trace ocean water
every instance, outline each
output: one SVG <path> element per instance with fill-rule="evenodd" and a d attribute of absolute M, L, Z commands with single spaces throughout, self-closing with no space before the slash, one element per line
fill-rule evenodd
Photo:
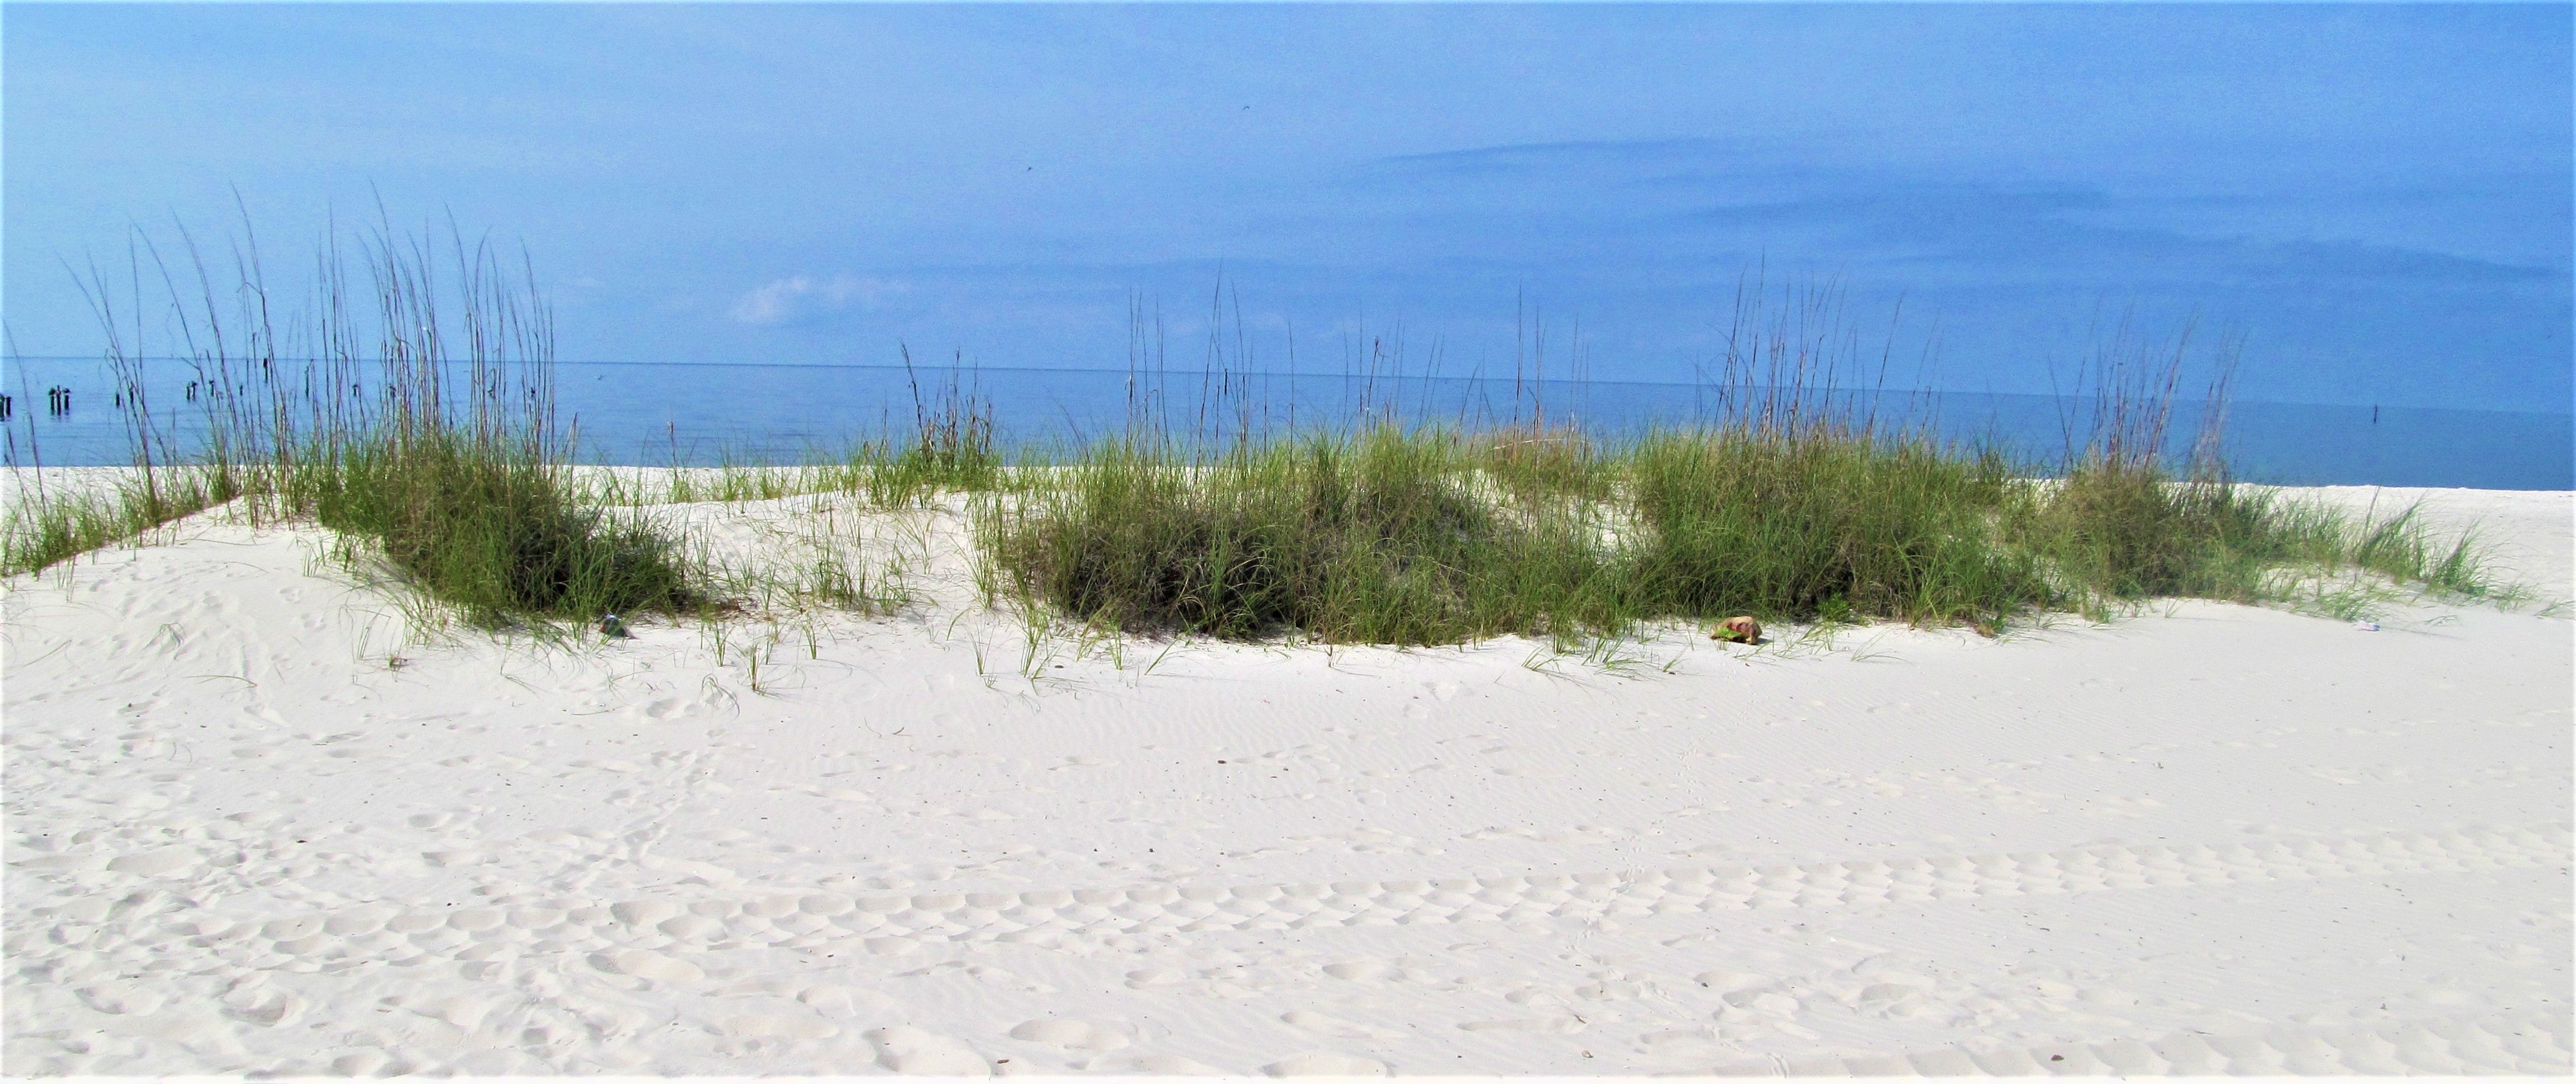
<path fill-rule="evenodd" d="M 1712 417 L 1727 407 L 1714 390 L 1701 385 L 1607 380 L 1527 382 L 1490 378 L 1259 373 L 1215 377 L 1199 372 L 1010 368 L 904 370 L 900 367 L 643 363 L 561 363 L 557 369 L 557 417 L 576 431 L 583 460 L 619 464 L 789 462 L 840 453 L 856 441 L 911 429 L 918 406 L 934 409 L 948 393 L 988 403 L 1004 444 L 1042 445 L 1119 432 L 1138 414 L 1158 419 L 1168 431 L 1211 436 L 1347 425 L 1365 418 L 1479 427 L 1543 417 L 1612 437 Z M 2576 416 L 2562 413 L 2237 401 L 2228 408 L 2224 453 L 2239 479 L 2277 484 L 2362 484 L 2541 490 L 2576 489 Z M 0 372 L 0 390 L 11 397 L 6 451 L 17 464 L 100 465 L 130 462 L 130 429 L 108 368 L 96 359 L 15 359 Z M 1833 407 L 1874 415 L 1882 425 L 1926 426 L 1946 440 L 1996 447 L 2030 465 L 2054 464 L 2085 435 L 2088 401 L 2043 395 L 1851 392 L 1834 397 Z M 184 361 L 157 361 L 146 365 L 148 395 L 162 424 L 184 444 L 199 414 L 185 387 L 198 374 Z M 2178 449 L 2195 432 L 2202 403 L 2177 403 L 2170 438 Z M 70 388 L 69 411 L 49 411 L 46 388 Z M 238 391 L 265 403 L 274 387 L 253 377 Z"/>

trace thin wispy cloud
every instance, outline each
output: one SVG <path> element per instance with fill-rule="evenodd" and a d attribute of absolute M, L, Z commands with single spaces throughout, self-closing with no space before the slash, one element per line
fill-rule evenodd
<path fill-rule="evenodd" d="M 741 295 L 728 310 L 728 317 L 739 323 L 757 326 L 775 325 L 812 312 L 845 310 L 854 306 L 872 310 L 887 300 L 908 292 L 909 286 L 903 282 L 842 274 L 824 280 L 802 275 L 777 279 Z"/>

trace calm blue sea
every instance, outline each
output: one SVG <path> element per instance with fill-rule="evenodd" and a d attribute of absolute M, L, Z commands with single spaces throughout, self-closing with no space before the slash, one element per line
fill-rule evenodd
<path fill-rule="evenodd" d="M 948 387 L 988 400 L 1005 442 L 1051 442 L 1119 431 L 1135 406 L 1156 413 L 1171 429 L 1188 434 L 1343 425 L 1363 416 L 1486 426 L 1543 413 L 1609 435 L 1706 418 L 1721 406 L 1707 389 L 1688 384 L 1593 380 L 1516 384 L 1512 379 L 1252 374 L 1215 382 L 1201 373 L 1135 374 L 1122 370 L 991 368 L 956 370 L 851 366 L 565 362 L 558 367 L 558 416 L 577 427 L 583 458 L 597 463 L 644 464 L 786 461 L 832 453 L 859 439 L 911 428 L 915 413 L 914 380 L 933 405 Z M 2225 452 L 2240 479 L 2284 484 L 2362 484 L 2576 490 L 2576 418 L 2566 413 L 2348 406 L 2239 400 L 2229 409 Z M 95 359 L 14 360 L 0 374 L 0 389 L 12 398 L 8 450 L 19 464 L 98 465 L 130 462 L 128 429 L 106 367 Z M 2084 401 L 2035 394 L 1854 394 L 1841 405 L 1876 412 L 1881 421 L 1929 425 L 1949 440 L 1991 443 L 2030 463 L 2054 463 L 2083 435 Z M 185 439 L 191 366 L 175 361 L 148 365 L 151 400 Z M 2200 406 L 2184 403 L 2172 428 L 2177 442 L 2189 438 Z M 69 412 L 48 411 L 46 388 L 71 388 Z"/>

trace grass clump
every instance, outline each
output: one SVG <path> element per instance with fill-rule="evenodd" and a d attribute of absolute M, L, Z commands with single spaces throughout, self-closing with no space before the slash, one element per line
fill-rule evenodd
<path fill-rule="evenodd" d="M 301 470 L 291 495 L 323 525 L 379 542 L 385 559 L 416 587 L 461 609 L 479 624 L 502 625 L 529 618 L 591 620 L 605 614 L 679 613 L 708 603 L 674 544 L 639 518 L 577 503 L 555 462 L 446 429 L 434 429 L 397 440 L 360 440 L 331 461 Z"/>
<path fill-rule="evenodd" d="M 1063 467 L 1058 477 L 998 510 L 983 526 L 985 544 L 1015 594 L 1084 622 L 1137 631 L 1187 633 L 1242 639 L 1292 633 L 1334 641 L 1404 644 L 1448 643 L 1511 631 L 1599 629 L 1608 619 L 1603 564 L 1574 521 L 1564 516 L 1509 517 L 1474 494 L 1459 440 L 1450 434 L 1385 429 L 1344 437 L 1316 435 L 1270 443 L 1244 443 L 1215 456 L 1187 456 L 1166 443 L 1133 439 L 1096 445 Z"/>
<path fill-rule="evenodd" d="M 238 497 L 238 477 L 220 472 L 165 468 L 150 478 L 121 477 L 105 489 L 76 488 L 69 492 L 19 489 L 0 512 L 0 576 L 39 571 L 86 552 L 97 550 Z"/>
<path fill-rule="evenodd" d="M 1495 485 L 1523 505 L 1536 505 L 1559 500 L 1596 501 L 1611 498 L 1610 474 L 1603 470 L 1598 447 L 1582 431 L 1568 426 L 1531 425 L 1506 427 L 1475 443 L 1483 451 L 1476 464 Z"/>
<path fill-rule="evenodd" d="M 1640 442 L 1620 464 L 1644 531 L 1625 556 L 1631 616 L 1705 618 L 1741 613 L 1773 620 L 1891 618 L 1922 624 L 1965 623 L 1989 630 L 2011 614 L 2060 601 L 2031 554 L 1995 544 L 1991 523 L 2014 483 L 1999 457 L 1947 454 L 1924 439 L 1877 440 L 1865 433 L 1818 426 L 1789 430 L 1752 427 L 1662 433 Z"/>
<path fill-rule="evenodd" d="M 1003 479 L 1003 459 L 996 448 L 991 403 L 976 393 L 960 391 L 956 366 L 952 365 L 935 401 L 925 401 L 917 379 L 911 380 L 917 418 L 912 441 L 891 456 L 879 445 L 879 461 L 867 475 L 867 492 L 879 506 L 917 503 L 938 492 L 981 492 L 996 488 Z M 912 364 L 907 350 L 904 357 L 908 374 Z"/>
<path fill-rule="evenodd" d="M 1995 632 L 2014 619 L 2053 610 L 2106 618 L 2127 604 L 2161 596 L 2312 605 L 2318 578 L 2368 576 L 2451 597 L 2506 597 L 2480 567 L 2472 539 L 2437 544 L 2414 511 L 2361 520 L 2201 472 L 2176 478 L 2154 464 L 2081 464 L 2058 479 L 2022 477 L 1999 455 L 1943 447 L 1925 438 L 1822 425 L 1792 430 L 1749 426 L 1663 431 L 1621 447 L 1555 448 L 1557 464 L 1534 480 L 1493 455 L 1496 438 L 1384 427 L 1355 436 L 1305 435 L 1198 457 L 1135 439 L 1091 448 L 984 517 L 979 536 L 1005 594 L 1090 627 L 1246 639 L 1288 635 L 1345 643 L 1442 644 L 1505 634 L 1582 638 L 1659 620 L 1710 621 L 1742 613 L 1777 623 L 1885 620 Z"/>
<path fill-rule="evenodd" d="M 2287 567 L 2353 567 L 2413 581 L 2426 570 L 2393 559 L 2387 543 L 2406 536 L 2424 546 L 2420 526 L 2410 512 L 2357 534 L 2345 518 L 2312 506 L 2296 505 L 2207 473 L 2176 478 L 2156 466 L 2097 458 L 2078 463 L 2052 484 L 2036 488 L 2010 521 L 2012 541 L 2046 557 L 2060 576 L 2102 599 L 2127 601 L 2176 595 L 2253 603 L 2273 596 L 2274 571 Z"/>
<path fill-rule="evenodd" d="M 142 343 L 125 341 L 106 279 L 83 283 L 102 326 L 137 469 L 108 492 L 13 505 L 0 558 L 12 572 L 37 568 L 239 496 L 249 521 L 311 518 L 361 544 L 341 550 L 349 560 L 372 548 L 409 584 L 487 627 L 680 611 L 712 605 L 702 569 L 681 558 L 677 542 L 637 515 L 614 515 L 568 482 L 572 441 L 560 439 L 554 422 L 552 322 L 531 278 L 513 281 L 490 251 L 455 239 L 453 264 L 433 257 L 429 244 L 378 234 L 362 262 L 373 287 L 373 322 L 362 322 L 336 243 L 323 251 L 312 327 L 297 330 L 316 354 L 297 367 L 284 359 L 255 257 L 237 258 L 239 314 L 229 319 L 191 242 L 204 303 L 195 309 L 171 289 L 192 368 L 188 449 L 173 431 L 180 421 L 151 410 Z M 139 238 L 166 285 L 173 277 L 148 238 Z"/>
<path fill-rule="evenodd" d="M 1125 440 L 1083 450 L 1063 471 L 1031 479 L 1020 501 L 999 503 L 980 537 L 1004 590 L 1020 603 L 1108 629 L 1245 639 L 1287 634 L 1350 643 L 1449 644 L 1502 633 L 1573 638 L 1619 634 L 1640 623 L 1753 615 L 1771 623 L 1889 620 L 1996 632 L 2013 619 L 2054 610 L 2104 618 L 2139 600 L 2174 596 L 2311 606 L 2332 594 L 2318 583 L 2361 577 L 2459 597 L 2510 597 L 2482 569 L 2471 538 L 2438 544 L 2412 509 L 2386 519 L 2358 519 L 2229 480 L 2216 453 L 2229 369 L 2223 359 L 2194 445 L 2172 469 L 2167 448 L 2184 348 L 2160 357 L 2126 337 L 2094 363 L 2095 391 L 2065 458 L 2053 469 L 1934 439 L 1928 428 L 1888 427 L 1838 384 L 1850 368 L 1830 304 L 1810 296 L 1773 315 L 1744 300 L 1713 392 L 1719 409 L 1699 423 L 1611 445 L 1565 424 L 1512 423 L 1485 434 L 1385 425 L 1357 433 L 1245 438 L 1211 455 L 1143 418 Z"/>

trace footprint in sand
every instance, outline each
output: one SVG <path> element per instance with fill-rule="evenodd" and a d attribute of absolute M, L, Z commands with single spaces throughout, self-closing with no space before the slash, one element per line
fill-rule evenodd
<path fill-rule="evenodd" d="M 1293 1010 L 1282 1015 L 1280 1019 L 1291 1026 L 1336 1038 L 1369 1039 L 1383 1040 L 1403 1037 L 1401 1032 L 1345 1020 L 1309 1010 Z"/>
<path fill-rule="evenodd" d="M 1488 1021 L 1472 1021 L 1459 1024 L 1460 1029 L 1472 1032 L 1493 1031 L 1513 1031 L 1543 1034 L 1570 1034 L 1584 1030 L 1586 1024 L 1580 1019 L 1569 1015 L 1552 1017 Z"/>
<path fill-rule="evenodd" d="M 1210 1076 L 1235 1075 L 1227 1071 L 1176 1055 L 1151 1055 L 1134 1058 L 1129 1064 L 1135 1072 L 1169 1075 Z"/>
<path fill-rule="evenodd" d="M 750 1015 L 729 1017 L 718 1022 L 715 1029 L 719 1034 L 733 1038 L 761 1038 L 778 1037 L 800 1039 L 825 1039 L 839 1034 L 839 1028 L 827 1021 L 811 1016 L 787 1015 Z"/>
<path fill-rule="evenodd" d="M 897 1073 L 924 1075 L 988 1075 L 992 1068 L 984 1057 L 963 1042 L 910 1026 L 896 1026 L 870 1030 L 865 1036 L 879 1048 L 879 1064 Z"/>
<path fill-rule="evenodd" d="M 456 996 L 420 1002 L 406 1002 L 398 997 L 384 999 L 387 1004 L 406 1009 L 414 1014 L 443 1021 L 468 1032 L 473 1031 L 496 1006 L 491 1002 L 467 996 Z"/>
<path fill-rule="evenodd" d="M 1323 973 L 1332 978 L 1366 984 L 1405 983 L 1428 984 L 1436 981 L 1435 976 L 1421 968 L 1421 961 L 1393 960 L 1363 958 L 1329 964 L 1322 968 Z"/>
<path fill-rule="evenodd" d="M 84 1004 L 95 1011 L 107 1014 L 145 1016 L 157 1011 L 165 1001 L 164 996 L 158 991 L 127 983 L 114 983 L 87 987 L 78 991 L 78 995 Z"/>
<path fill-rule="evenodd" d="M 694 964 L 673 957 L 643 949 L 629 949 L 596 955 L 592 960 L 594 966 L 603 971 L 656 981 L 674 983 L 694 982 L 704 977 L 704 972 Z"/>
<path fill-rule="evenodd" d="M 393 1061 L 383 1054 L 372 1050 L 363 1050 L 342 1055 L 333 1059 L 330 1064 L 333 1073 L 344 1076 L 396 1075 L 388 1070 L 399 1069 L 408 1072 L 408 1066 Z"/>
<path fill-rule="evenodd" d="M 827 1016 L 849 1017 L 864 1011 L 887 1014 L 900 1013 L 902 1005 L 894 999 L 871 991 L 829 984 L 823 984 L 805 988 L 796 994 L 796 1000 Z"/>
<path fill-rule="evenodd" d="M 897 973 L 896 978 L 922 978 L 950 974 L 963 974 L 984 984 L 998 988 L 1043 995 L 1053 994 L 1057 992 L 1053 986 L 993 966 L 967 963 L 952 960 L 907 972 Z"/>
<path fill-rule="evenodd" d="M 1764 984 L 1772 980 L 1760 975 L 1723 969 L 1701 972 L 1694 980 L 1701 986 L 1724 994 Z"/>
<path fill-rule="evenodd" d="M 304 999 L 286 991 L 269 988 L 264 982 L 254 979 L 238 981 L 222 999 L 225 1014 L 235 1019 L 267 1027 L 281 1027 L 296 1021 L 307 1004 Z"/>
<path fill-rule="evenodd" d="M 1047 1018 L 1027 1021 L 1013 1028 L 1009 1033 L 1012 1038 L 1051 1046 L 1070 1051 L 1094 1053 L 1113 1051 L 1128 1046 L 1131 1041 L 1120 1030 L 1105 1024 L 1070 1018 Z"/>
<path fill-rule="evenodd" d="M 163 877 L 191 869 L 201 861 L 201 856 L 196 850 L 183 846 L 174 846 L 122 856 L 111 860 L 106 865 L 107 871 L 143 877 Z"/>
<path fill-rule="evenodd" d="M 443 868 L 477 864 L 483 861 L 487 855 L 476 849 L 460 848 L 420 852 L 422 859 L 431 865 Z"/>
<path fill-rule="evenodd" d="M 1322 969 L 1327 976 L 1344 981 L 1364 983 L 1384 983 L 1397 973 L 1397 967 L 1391 962 L 1379 960 L 1358 960 L 1329 964 Z"/>
<path fill-rule="evenodd" d="M 1383 1063 L 1368 1059 L 1321 1051 L 1311 1051 L 1289 1057 L 1262 1067 L 1262 1073 L 1274 1077 L 1340 1076 L 1347 1077 L 1383 1077 L 1389 1075 L 1389 1067 Z"/>
<path fill-rule="evenodd" d="M 1184 971 L 1172 968 L 1149 968 L 1129 972 L 1126 977 L 1128 988 L 1140 990 L 1167 990 L 1182 986 L 1190 982 L 1190 975 Z"/>
<path fill-rule="evenodd" d="M 683 911 L 677 904 L 664 900 L 649 899 L 622 902 L 612 906 L 609 911 L 618 921 L 636 927 L 650 927 L 680 915 Z"/>

